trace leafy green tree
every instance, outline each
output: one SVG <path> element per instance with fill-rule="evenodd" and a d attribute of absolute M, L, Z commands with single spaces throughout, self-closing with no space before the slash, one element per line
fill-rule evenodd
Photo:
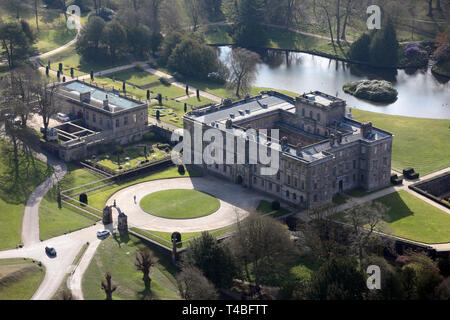
<path fill-rule="evenodd" d="M 123 26 L 118 22 L 113 20 L 106 24 L 102 35 L 105 46 L 108 48 L 108 53 L 113 61 L 117 58 L 126 54 L 127 52 L 127 43 L 126 32 Z"/>
<path fill-rule="evenodd" d="M 100 48 L 103 37 L 103 32 L 106 22 L 101 18 L 96 16 L 92 16 L 89 20 L 86 25 L 82 29 L 78 40 L 76 46 L 77 52 L 86 58 L 91 59 L 99 56 L 100 54 L 101 48 Z"/>
<path fill-rule="evenodd" d="M 203 232 L 199 238 L 193 240 L 183 256 L 183 264 L 186 266 L 194 266 L 202 271 L 205 277 L 211 281 L 216 287 L 223 288 L 227 288 L 231 287 L 233 279 L 236 274 L 236 266 L 229 250 L 225 247 L 220 245 L 214 237 L 207 232 Z"/>
<path fill-rule="evenodd" d="M 333 257 L 325 262 L 319 270 L 313 273 L 308 289 L 308 298 L 316 300 L 361 300 L 364 294 L 367 290 L 365 276 L 362 272 L 358 270 L 356 259 L 347 258 L 337 258 Z"/>
<path fill-rule="evenodd" d="M 233 38 L 236 44 L 242 47 L 260 47 L 265 45 L 267 41 L 265 29 L 263 25 L 264 21 L 264 0 L 241 0 L 238 5 L 235 24 L 235 28 L 233 34 Z"/>
<path fill-rule="evenodd" d="M 207 79 L 209 73 L 216 71 L 219 63 L 217 55 L 213 48 L 201 43 L 195 39 L 188 38 L 184 40 L 176 46 L 168 60 L 168 67 L 184 75 L 202 79 Z"/>
<path fill-rule="evenodd" d="M 165 37 L 162 43 L 158 54 L 160 62 L 165 65 L 168 61 L 170 56 L 177 45 L 182 42 L 182 41 L 185 37 L 186 36 L 182 33 L 177 31 L 174 31 L 165 36 Z"/>
<path fill-rule="evenodd" d="M 12 23 L 0 24 L 0 57 L 7 60 L 9 69 L 12 69 L 16 66 L 26 61 L 33 51 L 32 45 L 33 39 L 28 32 L 25 32 L 23 28 L 24 24 L 19 23 L 15 22 L 10 22 Z"/>

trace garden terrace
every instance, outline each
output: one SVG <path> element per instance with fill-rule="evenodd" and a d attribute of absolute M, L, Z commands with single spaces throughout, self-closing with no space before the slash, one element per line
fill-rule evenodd
<path fill-rule="evenodd" d="M 450 208 L 450 172 L 445 173 L 431 179 L 425 180 L 408 187 L 411 189 L 448 208 Z"/>

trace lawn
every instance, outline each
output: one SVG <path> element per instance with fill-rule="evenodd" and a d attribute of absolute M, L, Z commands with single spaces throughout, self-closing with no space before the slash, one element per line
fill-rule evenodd
<path fill-rule="evenodd" d="M 19 154 L 19 173 L 17 179 L 14 176 L 13 165 L 9 158 L 4 152 L 0 152 L 0 250 L 15 248 L 21 242 L 22 220 L 27 200 L 33 190 L 53 173 L 53 169 L 37 159 L 30 158 L 28 161 L 22 153 Z M 0 140 L 0 150 L 8 145 L 3 140 Z"/>
<path fill-rule="evenodd" d="M 98 219 L 81 211 L 63 204 L 62 210 L 58 208 L 56 187 L 54 187 L 46 194 L 41 203 L 39 209 L 39 215 L 40 237 L 43 240 L 49 239 L 67 233 L 85 228 L 95 223 Z M 79 167 L 68 163 L 68 172 L 60 183 L 62 191 L 76 186 L 80 186 L 103 178 L 104 177 Z"/>
<path fill-rule="evenodd" d="M 113 294 L 113 299 L 118 300 L 145 300 L 149 299 L 166 300 L 173 300 L 180 299 L 176 284 L 175 275 L 176 271 L 171 263 L 168 255 L 150 247 L 144 242 L 133 236 L 127 236 L 121 237 L 114 235 L 101 243 L 96 253 L 83 277 L 82 283 L 83 295 L 86 300 L 105 300 L 105 295 L 101 288 L 101 283 L 104 279 L 105 273 L 110 272 L 112 276 L 112 283 L 117 286 L 117 290 Z M 146 289 L 142 277 L 142 273 L 135 268 L 134 261 L 137 251 L 146 246 L 150 248 L 158 259 L 158 263 L 151 268 L 150 276 L 151 280 L 150 290 Z"/>
<path fill-rule="evenodd" d="M 386 205 L 389 209 L 387 216 L 384 220 L 385 226 L 381 228 L 381 231 L 404 238 L 429 244 L 450 242 L 450 215 L 444 212 L 411 194 L 403 190 L 398 192 L 387 195 L 376 200 Z M 348 222 L 344 213 L 339 213 L 335 218 L 344 222 Z"/>
<path fill-rule="evenodd" d="M 220 202 L 214 197 L 205 193 L 194 190 L 180 189 L 175 189 L 173 190 L 166 190 L 153 193 L 146 196 L 140 201 L 140 207 L 147 213 L 160 217 L 172 219 L 189 219 L 201 217 L 209 215 L 217 211 L 220 207 Z"/>
<path fill-rule="evenodd" d="M 159 77 L 150 73 L 139 68 L 133 68 L 114 73 L 107 76 L 110 78 L 126 82 L 133 85 L 140 87 L 141 89 L 145 89 L 153 84 L 160 85 Z"/>
<path fill-rule="evenodd" d="M 364 122 L 371 121 L 377 127 L 381 128 L 394 134 L 392 157 L 392 168 L 397 171 L 402 172 L 403 168 L 412 167 L 422 176 L 450 166 L 450 150 L 449 146 L 450 136 L 450 120 L 427 119 L 398 116 L 389 115 L 358 110 L 353 108 L 352 112 L 356 120 Z"/>
<path fill-rule="evenodd" d="M 0 261 L 0 300 L 30 300 L 40 285 L 45 275 L 45 266 L 38 266 L 37 263 L 29 259 L 5 259 Z"/>
<path fill-rule="evenodd" d="M 261 200 L 257 208 L 257 212 L 265 215 L 269 215 L 274 218 L 286 215 L 286 214 L 290 213 L 290 211 L 284 208 L 280 208 L 279 210 L 273 210 L 272 207 L 272 203 L 268 201 L 264 200 Z"/>
<path fill-rule="evenodd" d="M 103 60 L 98 61 L 94 62 L 85 60 L 77 53 L 74 44 L 61 52 L 44 59 L 40 61 L 45 67 L 50 60 L 50 66 L 52 70 L 57 71 L 59 68 L 59 63 L 63 63 L 63 74 L 67 76 L 68 74 L 70 77 L 70 68 L 73 67 L 74 69 L 74 75 L 75 77 L 84 75 L 88 74 L 92 71 L 97 72 L 107 69 L 127 64 L 127 61 L 114 61 L 114 62 Z"/>
<path fill-rule="evenodd" d="M 389 207 L 388 217 L 385 222 L 392 231 L 394 235 L 426 243 L 435 243 L 450 242 L 450 216 L 444 212 L 420 199 L 412 195 L 406 191 L 402 191 L 388 195 L 377 200 Z"/>

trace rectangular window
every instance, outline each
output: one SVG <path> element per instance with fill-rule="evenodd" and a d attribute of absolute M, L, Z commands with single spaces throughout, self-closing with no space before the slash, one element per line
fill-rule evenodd
<path fill-rule="evenodd" d="M 353 169 L 356 169 L 356 164 L 357 164 L 356 160 L 353 160 Z"/>
<path fill-rule="evenodd" d="M 85 118 L 88 122 L 89 120 L 89 114 L 86 110 Z"/>
<path fill-rule="evenodd" d="M 297 187 L 298 186 L 298 182 L 297 178 L 294 178 L 294 186 Z"/>
<path fill-rule="evenodd" d="M 120 126 L 120 120 L 118 119 L 116 119 L 116 128 L 119 128 Z"/>
<path fill-rule="evenodd" d="M 92 120 L 95 124 L 96 122 L 96 114 L 94 113 L 92 117 Z"/>
<path fill-rule="evenodd" d="M 103 120 L 100 116 L 99 120 L 99 124 L 102 125 L 103 125 Z"/>
<path fill-rule="evenodd" d="M 291 177 L 289 176 L 287 176 L 287 182 L 289 186 L 291 183 Z"/>
<path fill-rule="evenodd" d="M 364 154 L 365 154 L 366 150 L 366 149 L 363 145 L 361 148 L 361 153 Z"/>
<path fill-rule="evenodd" d="M 280 186 L 278 184 L 276 190 L 278 192 L 280 192 Z"/>
<path fill-rule="evenodd" d="M 136 123 L 137 123 L 137 115 L 135 114 L 133 114 L 133 122 Z"/>

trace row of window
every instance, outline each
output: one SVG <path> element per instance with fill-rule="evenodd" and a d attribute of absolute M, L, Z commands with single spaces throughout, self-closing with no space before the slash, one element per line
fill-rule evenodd
<path fill-rule="evenodd" d="M 98 117 L 98 119 L 97 118 L 97 114 L 93 112 L 92 117 L 92 122 L 97 124 L 97 120 L 99 125 L 103 125 L 103 119 L 102 117 Z M 123 126 L 127 126 L 129 123 L 129 117 L 124 115 L 123 120 Z M 115 127 L 118 128 L 122 125 L 120 120 L 119 118 L 115 120 Z M 132 123 L 137 123 L 137 119 L 138 115 L 137 114 L 133 114 L 131 118 L 132 118 Z M 85 116 L 86 121 L 89 121 L 90 117 L 89 113 L 90 112 L 86 111 Z M 140 115 L 140 120 L 144 119 L 145 114 L 143 111 Z M 112 127 L 111 126 L 110 122 L 107 123 L 108 128 Z"/>

